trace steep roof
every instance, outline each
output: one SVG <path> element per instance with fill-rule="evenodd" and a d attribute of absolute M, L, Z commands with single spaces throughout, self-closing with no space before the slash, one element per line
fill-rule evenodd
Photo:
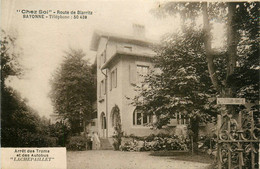
<path fill-rule="evenodd" d="M 92 38 L 90 48 L 92 50 L 97 51 L 98 45 L 101 37 L 109 38 L 110 40 L 114 40 L 116 41 L 130 43 L 139 45 L 144 46 L 149 46 L 155 44 L 156 44 L 156 42 L 152 40 L 150 40 L 146 38 L 137 37 L 133 36 L 129 36 L 117 34 L 105 32 L 96 30 L 93 35 Z"/>

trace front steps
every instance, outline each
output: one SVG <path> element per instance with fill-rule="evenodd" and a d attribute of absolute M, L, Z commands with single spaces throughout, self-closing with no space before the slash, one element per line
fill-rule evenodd
<path fill-rule="evenodd" d="M 109 138 L 99 138 L 100 140 L 100 150 L 113 150 L 113 146 L 112 145 L 108 139 Z"/>

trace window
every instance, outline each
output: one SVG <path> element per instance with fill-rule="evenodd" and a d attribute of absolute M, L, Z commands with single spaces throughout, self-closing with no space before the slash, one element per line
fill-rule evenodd
<path fill-rule="evenodd" d="M 101 96 L 106 94 L 106 79 L 105 79 L 101 81 L 100 84 L 100 92 L 99 96 L 101 97 L 103 97 Z"/>
<path fill-rule="evenodd" d="M 148 75 L 149 67 L 150 66 L 137 65 L 137 83 L 142 83 L 140 82 L 144 81 L 145 76 Z"/>
<path fill-rule="evenodd" d="M 101 54 L 101 64 L 105 63 L 106 61 L 106 50 L 104 50 Z"/>
<path fill-rule="evenodd" d="M 111 72 L 110 83 L 110 90 L 112 90 L 112 89 L 117 87 L 117 69 L 115 69 Z"/>
<path fill-rule="evenodd" d="M 101 81 L 98 87 L 99 87 L 99 98 L 101 98 L 102 94 L 102 81 Z"/>
<path fill-rule="evenodd" d="M 188 124 L 189 123 L 189 119 L 187 119 L 183 113 L 179 112 L 178 111 L 175 115 L 175 117 L 170 119 L 170 123 L 168 125 L 172 126 L 181 125 Z"/>
<path fill-rule="evenodd" d="M 106 50 L 104 50 L 100 55 L 98 62 L 99 61 L 98 67 L 100 68 L 103 64 L 104 63 L 106 62 Z"/>
<path fill-rule="evenodd" d="M 98 68 L 102 67 L 101 66 L 101 56 L 99 57 L 96 53 L 96 56 L 98 60 L 97 59 Z"/>
<path fill-rule="evenodd" d="M 106 129 L 107 125 L 106 127 L 106 117 L 103 111 L 101 114 L 101 129 Z"/>
<path fill-rule="evenodd" d="M 181 112 L 177 113 L 176 112 L 177 124 L 187 124 L 188 122 L 184 115 L 182 114 L 184 113 L 179 113 Z"/>
<path fill-rule="evenodd" d="M 144 113 L 139 109 L 138 108 L 136 109 L 135 110 L 133 114 L 133 125 L 144 125 L 149 123 L 152 122 L 152 116 Z"/>

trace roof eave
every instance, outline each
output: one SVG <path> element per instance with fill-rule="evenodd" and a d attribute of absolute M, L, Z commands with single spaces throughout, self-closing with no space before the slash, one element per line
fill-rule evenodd
<path fill-rule="evenodd" d="M 107 69 L 113 60 L 118 56 L 129 56 L 133 57 L 136 56 L 144 58 L 150 58 L 150 59 L 154 57 L 156 55 L 150 54 L 143 54 L 131 53 L 125 52 L 119 51 L 121 52 L 116 52 L 115 54 L 111 56 L 109 60 L 107 61 L 106 62 L 101 68 L 103 71 L 103 69 Z"/>

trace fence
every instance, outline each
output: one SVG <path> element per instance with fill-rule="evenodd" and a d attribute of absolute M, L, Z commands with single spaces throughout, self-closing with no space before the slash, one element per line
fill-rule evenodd
<path fill-rule="evenodd" d="M 232 115 L 227 114 L 225 115 L 218 115 L 218 124 L 217 128 L 218 136 L 217 140 L 218 148 L 218 152 L 217 156 L 218 162 L 218 169 L 239 169 L 250 168 L 255 169 L 259 167 L 259 137 L 258 139 L 259 133 L 259 129 L 255 123 L 254 116 L 253 112 L 242 114 L 241 111 L 237 117 L 233 118 Z"/>

